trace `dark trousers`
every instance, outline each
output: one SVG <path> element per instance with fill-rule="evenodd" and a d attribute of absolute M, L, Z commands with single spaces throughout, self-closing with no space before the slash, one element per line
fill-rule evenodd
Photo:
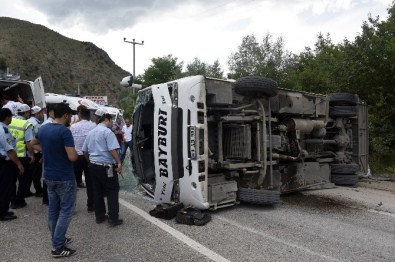
<path fill-rule="evenodd" d="M 95 213 L 96 219 L 104 219 L 106 212 L 106 208 L 105 204 L 104 197 L 107 196 L 107 201 L 109 221 L 110 220 L 116 221 L 119 217 L 119 186 L 118 175 L 115 169 L 115 165 L 113 168 L 113 176 L 108 178 L 107 174 L 106 167 L 90 163 L 89 166 L 89 173 L 91 174 L 93 182 L 94 195 Z"/>
<path fill-rule="evenodd" d="M 32 165 L 30 165 L 30 158 L 26 157 L 20 157 L 19 159 L 23 166 L 25 171 L 22 175 L 18 175 L 18 186 L 16 191 L 16 195 L 14 192 L 14 198 L 11 200 L 13 204 L 21 204 L 25 203 L 25 198 L 30 191 L 31 179 Z"/>
<path fill-rule="evenodd" d="M 91 176 L 89 172 L 88 163 L 86 159 L 83 155 L 79 155 L 77 160 L 74 163 L 74 170 L 77 184 L 79 183 L 77 177 L 80 177 L 81 181 L 79 182 L 82 182 L 82 173 L 84 173 L 86 186 L 87 198 L 87 204 L 88 208 L 93 208 L 94 206 L 94 201 L 93 184 Z"/>
<path fill-rule="evenodd" d="M 76 162 L 74 162 L 74 169 L 77 186 L 78 185 L 82 183 L 82 177 L 84 170 L 84 162 L 83 164 L 81 160 L 79 164 L 77 164 L 77 161 L 79 161 L 80 157 L 83 158 L 81 157 L 86 158 L 83 156 L 79 156 Z M 76 168 L 76 165 L 78 165 L 80 166 Z"/>
<path fill-rule="evenodd" d="M 18 172 L 18 170 L 16 166 L 11 160 L 6 160 L 8 161 L 2 161 L 0 168 L 0 218 L 5 217 L 8 211 L 11 200 L 11 199 L 14 195 L 16 190 L 16 179 Z"/>
<path fill-rule="evenodd" d="M 49 203 L 48 194 L 48 188 L 46 183 L 44 179 L 43 184 L 43 198 L 42 200 L 43 204 L 47 204 Z"/>
<path fill-rule="evenodd" d="M 34 156 L 35 156 L 35 160 L 33 164 L 29 167 L 31 167 L 31 180 L 29 184 L 30 185 L 33 181 L 33 185 L 35 189 L 35 193 L 41 193 L 43 192 L 43 188 L 41 184 L 42 170 L 42 163 L 40 163 L 41 157 L 42 159 L 42 154 L 40 153 L 35 153 Z M 30 190 L 30 186 L 29 185 L 29 188 Z"/>

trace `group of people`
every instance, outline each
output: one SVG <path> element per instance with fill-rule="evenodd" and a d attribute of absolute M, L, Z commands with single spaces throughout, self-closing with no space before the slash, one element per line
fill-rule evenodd
<path fill-rule="evenodd" d="M 26 204 L 24 198 L 31 194 L 30 189 L 32 182 L 36 191 L 35 196 L 43 196 L 43 204 L 48 203 L 48 224 L 52 239 L 52 248 L 51 252 L 53 257 L 63 257 L 72 255 L 77 251 L 66 247 L 72 240 L 65 236 L 73 215 L 76 202 L 77 183 L 81 182 L 84 173 L 87 196 L 87 211 L 95 213 L 96 223 L 100 224 L 107 221 L 110 226 L 117 226 L 122 224 L 123 220 L 119 218 L 119 182 L 118 177 L 122 170 L 122 164 L 127 148 L 131 146 L 131 137 L 132 127 L 129 120 L 125 120 L 122 149 L 112 129 L 113 124 L 112 116 L 101 109 L 96 110 L 95 115 L 97 119 L 96 124 L 90 120 L 90 110 L 81 105 L 77 110 L 79 121 L 70 126 L 72 111 L 66 102 L 47 106 L 48 119 L 42 123 L 44 111 L 36 106 L 31 108 L 25 104 L 19 104 L 16 109 L 16 116 L 3 102 L 3 107 L 0 111 L 0 152 L 1 156 L 0 169 L 0 221 L 12 220 L 17 218 L 14 212 L 9 210 L 11 204 L 12 209 L 23 208 Z M 42 172 L 44 176 L 44 182 L 41 186 L 41 176 Z M 105 197 L 107 197 L 107 209 L 105 203 Z M 16 190 L 16 184 L 17 178 L 19 182 Z"/>
<path fill-rule="evenodd" d="M 14 209 L 22 208 L 26 206 L 25 198 L 31 196 L 44 197 L 44 190 L 41 184 L 42 166 L 41 153 L 33 150 L 30 144 L 31 141 L 37 133 L 43 119 L 44 114 L 42 109 L 37 106 L 31 108 L 26 104 L 20 103 L 15 107 L 10 105 L 10 103 L 5 103 L 2 112 L 3 118 L 0 120 L 3 124 L 3 129 L 2 142 L 6 142 L 13 147 L 15 153 L 24 170 L 20 175 L 14 172 L 7 172 L 0 176 L 8 182 L 0 183 L 1 190 L 0 194 L 5 194 L 5 190 L 8 192 L 4 202 L 4 198 L 2 198 L 2 206 L 0 209 L 0 221 L 12 220 L 17 218 L 13 212 L 8 211 L 9 205 L 8 201 L 11 202 L 11 207 Z M 0 155 L 1 154 L 2 163 L 10 160 L 7 156 L 9 147 L 2 143 Z M 32 182 L 37 193 L 33 194 L 30 190 Z M 8 116 L 11 116 L 9 124 L 8 121 Z M 18 187 L 15 185 L 18 180 Z M 2 189 L 7 187 L 7 190 Z M 11 187 L 9 187 L 12 180 Z"/>

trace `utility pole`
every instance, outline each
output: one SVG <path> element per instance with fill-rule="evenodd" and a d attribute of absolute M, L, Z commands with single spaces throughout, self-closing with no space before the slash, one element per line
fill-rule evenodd
<path fill-rule="evenodd" d="M 135 41 L 135 39 L 132 39 L 132 41 L 127 41 L 125 37 L 124 38 L 124 42 L 128 43 L 133 44 L 133 78 L 135 78 L 135 47 L 136 43 L 138 45 L 144 45 L 144 41 L 143 41 L 140 43 Z M 135 91 L 133 87 L 132 88 L 132 93 L 134 96 Z"/>
<path fill-rule="evenodd" d="M 79 97 L 80 94 L 80 83 L 76 83 L 77 85 L 77 93 Z"/>
<path fill-rule="evenodd" d="M 144 45 L 144 41 L 143 40 L 140 44 L 140 42 L 136 42 L 134 38 L 132 41 L 127 41 L 125 37 L 124 38 L 124 42 L 128 43 L 133 44 L 133 77 L 135 77 L 135 47 L 136 43 L 138 45 Z"/>

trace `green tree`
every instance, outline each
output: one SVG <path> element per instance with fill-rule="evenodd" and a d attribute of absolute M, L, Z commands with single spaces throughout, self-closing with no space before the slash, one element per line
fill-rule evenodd
<path fill-rule="evenodd" d="M 343 76 L 341 75 L 343 71 L 344 52 L 342 50 L 342 45 L 334 45 L 328 33 L 325 38 L 320 32 L 317 38 L 314 49 L 308 47 L 291 61 L 294 62 L 287 64 L 286 68 L 288 80 L 293 84 L 293 88 L 301 90 L 319 93 L 329 93 L 338 89 L 341 85 Z"/>
<path fill-rule="evenodd" d="M 269 77 L 280 83 L 280 85 L 286 82 L 286 67 L 288 63 L 288 60 L 292 58 L 292 54 L 288 51 L 284 50 L 284 41 L 282 37 L 280 37 L 273 41 L 271 34 L 267 33 L 263 38 L 262 43 L 259 43 L 254 35 L 248 35 L 243 37 L 241 45 L 238 47 L 238 51 L 231 54 L 228 61 L 229 71 L 228 78 L 232 78 L 236 79 L 244 76 L 253 75 L 257 75 Z"/>
<path fill-rule="evenodd" d="M 379 17 L 369 17 L 362 25 L 362 32 L 356 36 L 354 40 L 345 39 L 342 43 L 335 45 L 327 34 L 326 38 L 319 33 L 314 49 L 308 48 L 297 57 L 297 61 L 292 67 L 288 67 L 288 76 L 298 89 L 321 93 L 342 92 L 355 93 L 359 95 L 360 99 L 366 102 L 369 107 L 369 123 L 370 143 L 372 151 L 383 156 L 392 155 L 395 147 L 395 108 L 392 103 L 395 99 L 395 6 L 394 2 L 388 10 L 388 20 L 380 21 Z"/>
<path fill-rule="evenodd" d="M 213 64 L 212 65 L 208 65 L 207 70 L 207 76 L 213 77 L 216 78 L 223 79 L 224 77 L 224 72 L 221 68 L 221 66 L 218 60 L 215 60 Z"/>
<path fill-rule="evenodd" d="M 152 58 L 152 65 L 147 68 L 144 72 L 143 77 L 143 83 L 146 87 L 151 85 L 156 84 L 167 82 L 176 79 L 181 76 L 182 72 L 183 62 L 177 63 L 178 58 L 174 57 L 171 54 L 166 56 L 156 58 Z"/>
<path fill-rule="evenodd" d="M 394 151 L 395 143 L 395 134 L 393 131 L 395 128 L 395 107 L 392 105 L 395 100 L 395 30 L 395 8 L 394 3 L 388 10 L 388 20 L 380 22 L 378 17 L 374 18 L 370 17 L 362 24 L 362 33 L 356 37 L 354 42 L 347 42 L 344 47 L 347 59 L 347 87 L 357 92 L 369 105 L 370 118 L 369 120 L 371 127 L 370 131 L 373 148 L 376 152 L 383 154 L 387 154 Z"/>
<path fill-rule="evenodd" d="M 133 84 L 143 84 L 144 78 L 143 80 L 143 75 L 136 75 L 138 76 L 134 77 L 133 82 Z"/>
<path fill-rule="evenodd" d="M 124 111 L 124 118 L 130 117 L 133 115 L 136 97 L 137 95 L 136 91 L 135 93 L 131 88 L 121 88 L 121 90 L 118 95 L 118 101 L 119 107 L 123 109 Z"/>
<path fill-rule="evenodd" d="M 195 57 L 192 63 L 188 64 L 186 68 L 188 68 L 187 69 L 186 75 L 192 76 L 193 75 L 202 75 L 217 78 L 223 78 L 223 71 L 218 60 L 215 60 L 213 64 L 209 64 L 201 61 L 201 60 L 196 57 Z"/>
<path fill-rule="evenodd" d="M 196 57 L 195 57 L 193 61 L 189 64 L 187 64 L 186 68 L 187 70 L 186 74 L 190 76 L 195 75 L 206 75 L 207 73 L 207 67 L 206 63 L 202 62 L 201 60 Z"/>

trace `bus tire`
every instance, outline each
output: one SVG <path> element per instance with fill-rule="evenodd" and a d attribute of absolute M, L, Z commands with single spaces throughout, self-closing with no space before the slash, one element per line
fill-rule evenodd
<path fill-rule="evenodd" d="M 246 188 L 241 187 L 238 191 L 238 197 L 239 201 L 253 204 L 264 205 L 275 205 L 280 203 L 280 193 L 279 191 L 271 190 L 262 190 Z"/>
<path fill-rule="evenodd" d="M 273 97 L 277 95 L 278 91 L 278 86 L 277 82 L 269 78 L 256 76 L 249 76 L 243 77 L 238 79 L 234 84 L 235 92 L 240 95 L 252 97 L 263 97 L 261 96 L 269 97 Z"/>

